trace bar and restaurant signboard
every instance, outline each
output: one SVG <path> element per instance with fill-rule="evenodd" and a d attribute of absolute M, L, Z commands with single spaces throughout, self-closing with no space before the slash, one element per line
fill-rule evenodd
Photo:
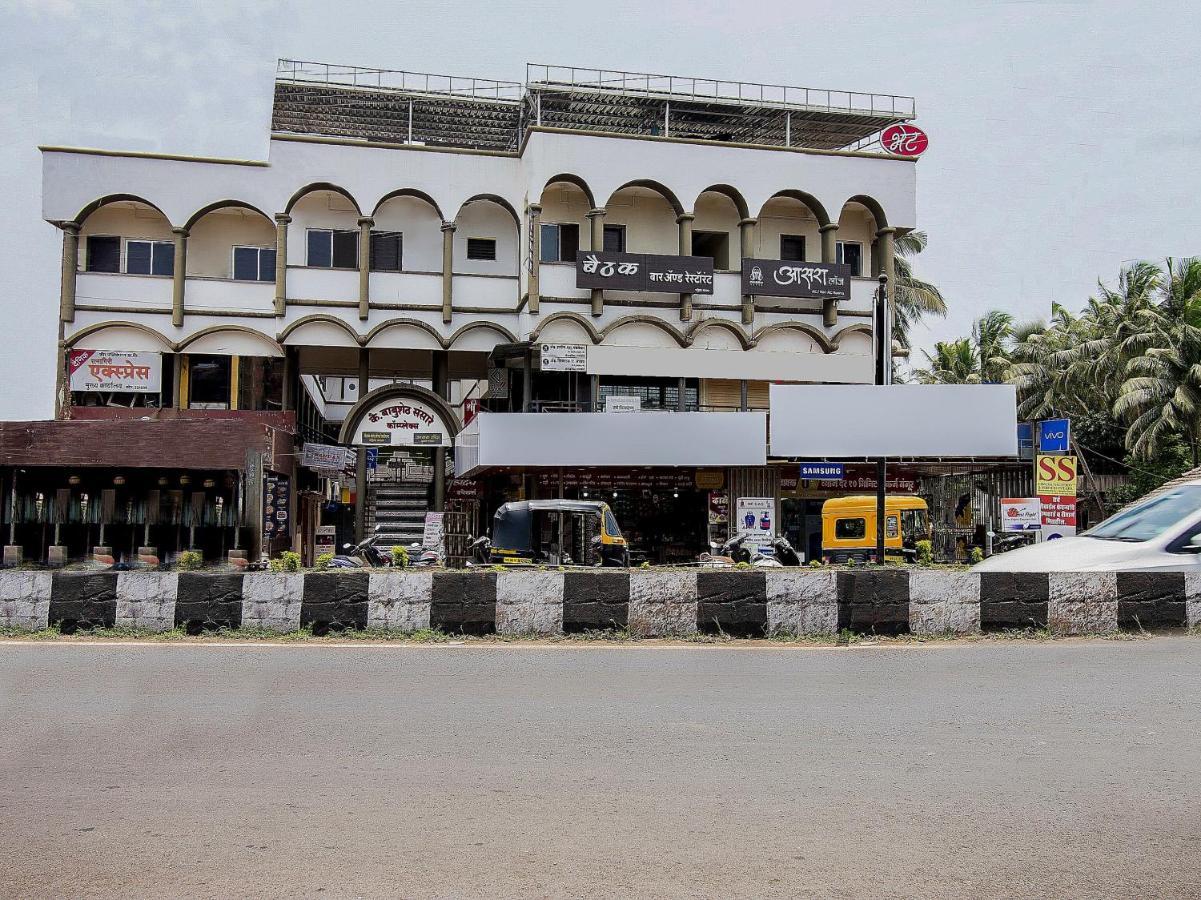
<path fill-rule="evenodd" d="M 680 293 L 712 295 L 714 286 L 714 267 L 712 257 L 680 256 L 602 252 L 585 252 L 577 258 L 576 285 L 577 289 L 603 289 L 619 291 Z"/>
<path fill-rule="evenodd" d="M 851 269 L 848 265 L 765 259 L 744 259 L 742 265 L 742 294 L 750 295 L 795 298 L 850 300 Z"/>
<path fill-rule="evenodd" d="M 67 358 L 70 390 L 130 393 L 158 393 L 161 389 L 162 358 L 160 353 L 143 351 L 119 351 L 77 349 L 68 351 Z"/>

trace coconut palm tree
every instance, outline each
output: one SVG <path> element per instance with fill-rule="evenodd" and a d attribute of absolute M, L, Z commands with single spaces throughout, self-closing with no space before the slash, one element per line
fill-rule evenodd
<path fill-rule="evenodd" d="M 977 384 L 981 382 L 979 354 L 971 339 L 962 338 L 951 342 L 936 342 L 934 355 L 923 350 L 929 368 L 915 370 L 914 375 L 921 384 Z"/>
<path fill-rule="evenodd" d="M 1122 385 L 1113 412 L 1129 422 L 1125 446 L 1135 457 L 1151 459 L 1175 436 L 1182 437 L 1188 446 L 1194 468 L 1201 464 L 1201 329 L 1181 322 L 1161 335 L 1162 343 L 1130 361 L 1127 367 L 1128 376 Z"/>
<path fill-rule="evenodd" d="M 1010 364 L 1010 346 L 1014 324 L 1014 317 L 1009 313 L 999 310 L 990 310 L 973 325 L 971 338 L 979 358 L 980 378 L 986 382 L 1002 382 Z"/>
<path fill-rule="evenodd" d="M 946 302 L 937 287 L 916 277 L 913 272 L 912 259 L 926 248 L 928 241 L 927 235 L 921 231 L 911 231 L 897 234 L 894 247 L 893 304 L 894 313 L 893 339 L 905 349 L 910 349 L 910 330 L 926 315 L 945 317 L 947 310 Z"/>

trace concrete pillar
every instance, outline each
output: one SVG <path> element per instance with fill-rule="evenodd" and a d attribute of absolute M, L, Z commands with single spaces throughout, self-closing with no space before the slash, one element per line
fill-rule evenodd
<path fill-rule="evenodd" d="M 276 260 L 275 283 L 275 314 L 282 317 L 286 311 L 286 286 L 288 225 L 291 221 L 291 216 L 284 214 L 275 214 L 276 230 Z"/>
<path fill-rule="evenodd" d="M 183 358 L 181 354 L 175 353 L 171 354 L 172 366 L 172 384 L 169 404 L 167 404 L 168 408 L 183 408 L 183 404 L 181 396 Z"/>
<path fill-rule="evenodd" d="M 452 222 L 443 222 L 441 228 L 443 237 L 442 270 L 443 275 L 442 296 L 442 319 L 444 323 L 450 323 L 452 318 L 453 296 L 453 241 L 456 225 Z"/>
<path fill-rule="evenodd" d="M 837 259 L 837 239 L 838 224 L 830 223 L 819 227 L 821 239 L 821 263 L 835 263 Z M 832 327 L 836 325 L 838 316 L 836 300 L 826 298 L 823 302 L 823 324 L 827 327 Z"/>
<path fill-rule="evenodd" d="M 295 411 L 298 407 L 299 378 L 298 369 L 297 349 L 293 347 L 284 347 L 284 368 L 282 406 L 284 411 Z"/>
<path fill-rule="evenodd" d="M 692 256 L 692 238 L 694 215 L 690 213 L 682 213 L 677 218 L 677 222 L 679 234 L 679 255 L 684 256 Z M 692 293 L 683 293 L 680 298 L 680 321 L 691 321 L 693 309 L 692 305 L 693 297 Z"/>
<path fill-rule="evenodd" d="M 590 222 L 590 249 L 596 252 L 603 251 L 604 219 L 606 212 L 605 208 L 593 208 L 586 214 Z M 591 315 L 596 316 L 602 315 L 604 308 L 603 289 L 591 289 Z"/>
<path fill-rule="evenodd" d="M 367 467 L 366 448 L 361 446 L 356 448 L 356 490 L 354 520 L 356 541 L 362 541 L 366 536 Z M 360 348 L 358 366 L 358 394 L 360 401 L 369 391 L 369 357 L 370 351 L 366 348 Z"/>
<path fill-rule="evenodd" d="M 745 265 L 746 260 L 755 258 L 755 228 L 758 220 L 752 218 L 746 218 L 739 221 L 740 237 L 740 247 L 741 265 Z M 752 295 L 747 294 L 742 296 L 741 321 L 743 325 L 752 325 L 754 320 L 754 303 Z"/>
<path fill-rule="evenodd" d="M 442 512 L 445 508 L 446 484 L 446 448 L 438 447 L 433 452 L 433 487 L 434 491 L 433 508 L 434 512 Z M 444 350 L 437 350 L 432 353 L 431 379 L 433 391 L 445 400 L 449 400 L 449 389 L 448 352 Z"/>
<path fill-rule="evenodd" d="M 358 221 L 360 231 L 359 236 L 358 249 L 359 287 L 359 320 L 366 320 L 369 315 L 369 306 L 370 294 L 369 290 L 371 229 L 374 223 L 373 217 L 360 217 Z"/>
<path fill-rule="evenodd" d="M 686 379 L 682 377 L 677 379 L 677 411 L 682 412 L 686 412 Z"/>
<path fill-rule="evenodd" d="M 172 326 L 179 327 L 183 325 L 185 302 L 185 285 L 188 229 L 184 228 L 173 228 L 174 240 Z"/>
<path fill-rule="evenodd" d="M 75 322 L 75 306 L 79 244 L 79 224 L 71 221 L 60 225 L 63 233 L 62 271 L 60 294 L 60 320 L 65 323 Z"/>
<path fill-rule="evenodd" d="M 528 245 L 529 249 L 528 278 L 528 308 L 531 315 L 538 315 L 540 311 L 540 267 L 541 245 L 540 220 L 542 209 L 541 204 L 529 204 L 528 226 L 530 230 Z"/>

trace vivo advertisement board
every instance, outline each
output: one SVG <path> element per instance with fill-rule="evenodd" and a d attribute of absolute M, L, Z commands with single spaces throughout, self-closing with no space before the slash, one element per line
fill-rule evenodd
<path fill-rule="evenodd" d="M 1070 443 L 1070 423 L 1067 418 L 1044 420 L 1039 423 L 1038 444 L 1039 453 L 1068 453 Z"/>

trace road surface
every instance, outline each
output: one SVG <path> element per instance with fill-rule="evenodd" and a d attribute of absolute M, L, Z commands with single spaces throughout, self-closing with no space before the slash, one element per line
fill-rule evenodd
<path fill-rule="evenodd" d="M 594 646 L 590 647 L 0 644 L 0 896 L 644 896 L 1179 896 L 1201 894 L 1201 638 L 1160 637 L 1140 641 L 966 644 L 836 648 Z"/>

